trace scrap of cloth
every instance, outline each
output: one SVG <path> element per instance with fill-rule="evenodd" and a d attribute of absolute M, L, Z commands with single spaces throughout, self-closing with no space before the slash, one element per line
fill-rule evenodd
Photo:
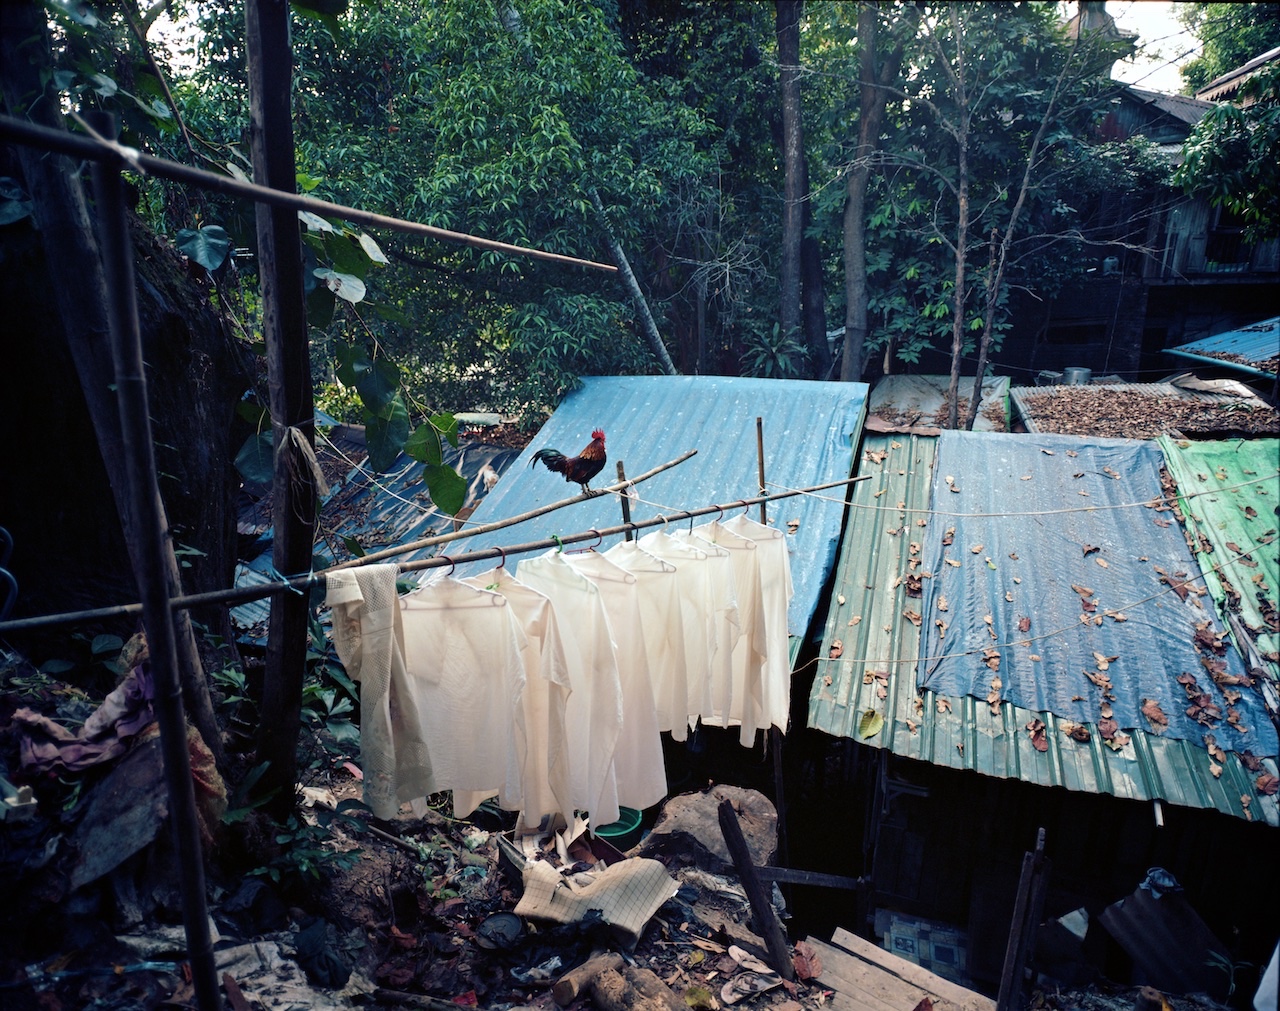
<path fill-rule="evenodd" d="M 85 721 L 78 731 L 72 731 L 29 708 L 21 708 L 14 713 L 13 720 L 18 733 L 20 765 L 24 771 L 44 773 L 59 767 L 69 771 L 81 770 L 119 757 L 128 749 L 133 738 L 154 720 L 151 702 L 153 687 L 149 663 L 145 662 L 134 668 Z"/>
<path fill-rule="evenodd" d="M 661 906 L 676 893 L 678 886 L 660 861 L 646 858 L 628 858 L 598 871 L 589 871 L 566 876 L 546 861 L 536 860 L 526 864 L 523 873 L 524 893 L 514 911 L 517 915 L 550 920 L 559 923 L 573 923 L 583 918 L 591 910 L 599 910 L 605 922 L 614 928 L 628 948 L 634 947 L 648 922 Z"/>
<path fill-rule="evenodd" d="M 933 476 L 931 509 L 921 552 L 923 636 L 919 686 L 943 695 L 989 697 L 1087 725 L 1113 719 L 1118 727 L 1201 743 L 1208 733 L 1224 748 L 1266 756 L 1277 755 L 1277 735 L 1257 692 L 1249 684 L 1241 657 L 1229 643 L 1173 511 L 1164 501 L 1161 477 L 1164 458 L 1156 442 L 1064 436 L 944 431 L 940 436 Z"/>

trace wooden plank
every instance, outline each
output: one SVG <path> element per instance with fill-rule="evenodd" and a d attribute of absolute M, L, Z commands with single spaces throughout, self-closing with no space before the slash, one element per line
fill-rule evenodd
<path fill-rule="evenodd" d="M 975 1011 L 995 1011 L 995 1002 L 988 997 L 945 979 L 914 963 L 853 934 L 844 928 L 836 928 L 832 938 L 832 944 L 865 959 L 955 1005 Z"/>
<path fill-rule="evenodd" d="M 823 970 L 818 979 L 819 983 L 854 998 L 875 1011 L 911 1011 L 925 996 L 931 996 L 928 991 L 905 981 L 894 974 L 829 944 L 809 937 L 808 941 L 823 962 Z M 937 1011 L 949 1011 L 944 1005 Z"/>
<path fill-rule="evenodd" d="M 775 881 L 780 883 L 808 885 L 855 891 L 860 890 L 867 883 L 864 879 L 813 871 L 771 866 L 757 867 L 758 876 L 765 881 Z"/>

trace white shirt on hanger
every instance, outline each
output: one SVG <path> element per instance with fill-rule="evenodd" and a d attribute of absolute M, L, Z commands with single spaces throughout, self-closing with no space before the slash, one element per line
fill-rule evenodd
<path fill-rule="evenodd" d="M 573 823 L 573 807 L 570 801 L 568 745 L 565 722 L 566 706 L 572 688 L 562 635 L 551 602 L 545 595 L 521 582 L 503 566 L 462 580 L 475 587 L 496 592 L 506 598 L 522 627 L 526 642 L 521 654 L 525 675 L 522 703 L 527 752 L 520 779 L 522 789 L 519 796 L 498 794 L 498 804 L 507 810 L 522 810 L 522 823 L 531 829 L 539 824 L 545 814 L 560 814 L 568 825 Z M 463 804 L 474 808 L 484 797 L 464 798 Z"/>

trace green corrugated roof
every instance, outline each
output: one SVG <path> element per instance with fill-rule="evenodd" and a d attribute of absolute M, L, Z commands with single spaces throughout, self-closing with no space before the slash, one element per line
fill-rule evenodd
<path fill-rule="evenodd" d="M 1255 643 L 1273 679 L 1280 678 L 1280 630 L 1276 627 L 1280 589 L 1280 514 L 1280 439 L 1191 442 L 1163 437 L 1160 441 L 1169 471 L 1178 486 L 1183 513 L 1191 534 L 1192 546 L 1220 614 L 1236 613 L 1256 634 Z"/>
<path fill-rule="evenodd" d="M 929 491 L 936 441 L 929 437 L 866 434 L 858 472 L 872 478 L 854 486 L 849 524 L 842 544 L 817 672 L 810 692 L 808 726 L 908 758 L 992 776 L 1136 800 L 1159 799 L 1182 806 L 1211 809 L 1280 826 L 1280 810 L 1275 797 L 1259 797 L 1252 785 L 1257 776 L 1244 768 L 1235 752 L 1228 752 L 1217 777 L 1207 750 L 1191 743 L 1133 731 L 1130 743 L 1116 752 L 1105 746 L 1095 726 L 1089 726 L 1091 741 L 1082 744 L 1066 736 L 1057 717 L 1003 704 L 997 713 L 976 697 L 950 698 L 916 690 L 916 665 L 920 647 L 920 629 L 902 614 L 920 609 L 920 599 L 909 595 L 908 575 L 930 578 L 910 563 L 920 555 L 921 522 L 929 522 Z M 1040 752 L 1033 745 L 1025 726 L 1035 718 L 1047 724 L 1048 751 Z M 858 726 L 868 711 L 884 720 L 879 732 L 864 739 Z"/>

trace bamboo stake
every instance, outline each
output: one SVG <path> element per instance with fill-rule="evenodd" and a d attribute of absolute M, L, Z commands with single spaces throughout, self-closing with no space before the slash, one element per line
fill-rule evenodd
<path fill-rule="evenodd" d="M 622 515 L 624 524 L 630 524 L 631 520 L 630 507 L 630 498 L 625 490 L 620 493 L 619 497 Z M 616 471 L 619 482 L 625 485 L 626 479 L 623 461 L 619 460 L 616 465 Z M 633 540 L 633 531 L 627 530 L 625 534 L 625 540 L 629 542 Z"/>
<path fill-rule="evenodd" d="M 318 575 L 332 571 L 380 561 L 413 551 L 491 532 L 508 527 L 585 500 L 624 489 L 629 484 L 638 484 L 691 458 L 698 450 L 690 450 L 673 460 L 658 466 L 629 481 L 624 481 L 593 492 L 587 492 L 534 509 L 513 517 L 422 539 L 375 552 L 331 566 L 317 573 Z"/>
<path fill-rule="evenodd" d="M 762 496 L 766 493 L 765 473 L 765 464 L 763 444 L 763 436 L 762 417 L 757 416 L 756 421 L 759 491 Z M 767 516 L 766 503 L 762 501 L 760 505 L 760 521 L 762 525 L 767 525 Z"/>
<path fill-rule="evenodd" d="M 155 689 L 153 702 L 159 726 L 173 842 L 180 855 L 180 886 L 187 955 L 191 965 L 194 994 L 200 1011 L 214 1011 L 220 1004 L 206 905 L 203 857 L 189 757 L 187 728 L 178 671 L 178 655 L 165 553 L 169 550 L 168 530 L 159 493 L 137 309 L 132 247 L 129 239 L 120 160 L 95 163 L 93 175 L 105 264 L 109 282 L 109 328 L 130 495 L 141 557 L 137 572 L 143 599 L 144 619 Z"/>
<path fill-rule="evenodd" d="M 776 500 L 848 485 L 869 479 L 868 474 L 809 487 L 740 500 L 726 506 L 718 505 L 683 511 L 623 525 L 540 540 L 519 545 L 488 548 L 456 556 L 441 555 L 418 562 L 401 565 L 401 570 L 406 572 L 497 558 L 504 556 L 605 537 L 715 513 L 722 514 L 725 508 L 748 508 L 764 500 Z M 324 576 L 320 573 L 309 573 L 266 585 L 239 587 L 171 598 L 170 607 L 175 610 L 211 604 L 239 604 L 261 599 L 281 593 L 304 591 Z M 0 635 L 86 621 L 141 614 L 141 604 L 127 604 L 109 607 L 0 622 Z"/>

